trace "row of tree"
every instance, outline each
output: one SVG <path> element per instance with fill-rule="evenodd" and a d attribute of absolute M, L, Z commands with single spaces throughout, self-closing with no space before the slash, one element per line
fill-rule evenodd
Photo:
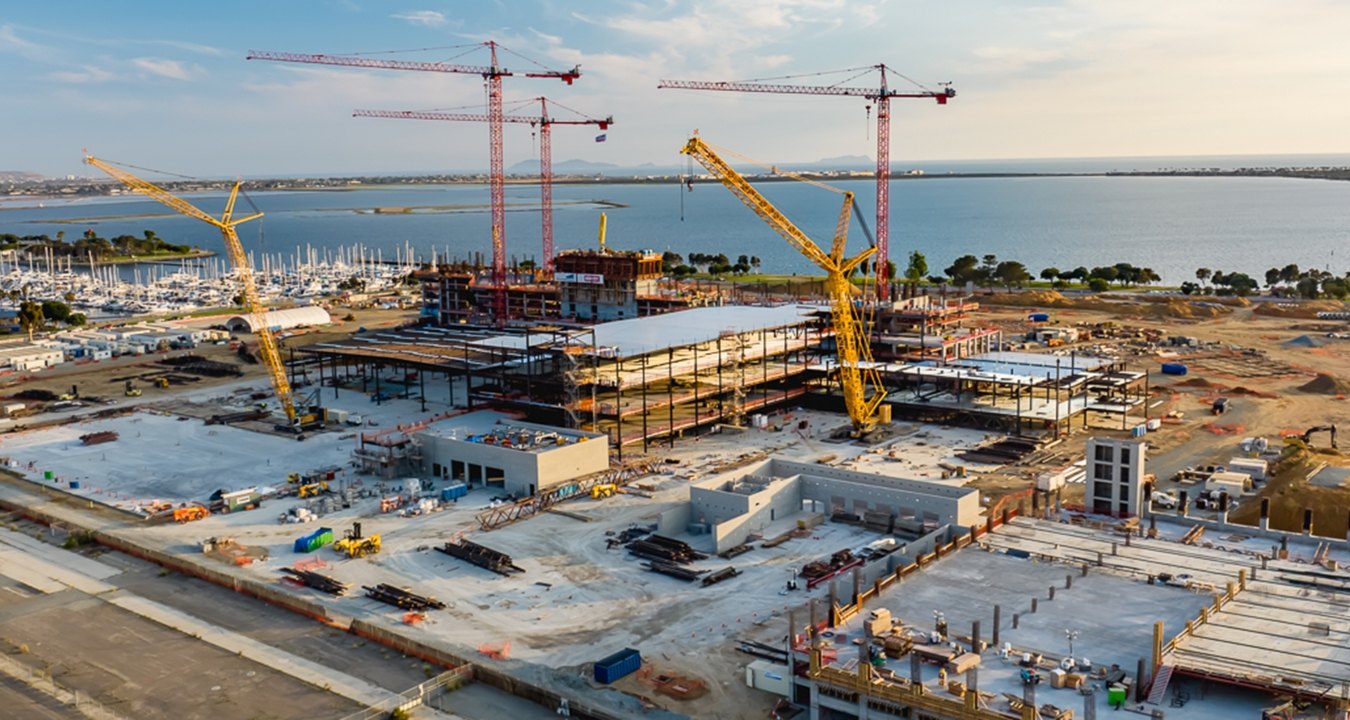
<path fill-rule="evenodd" d="M 701 272 L 716 275 L 744 275 L 754 271 L 758 271 L 761 265 L 761 260 L 758 256 L 739 255 L 734 264 L 726 254 L 689 253 L 687 259 L 680 254 L 672 251 L 665 251 L 662 257 L 663 272 L 673 277 L 687 277 Z"/>
<path fill-rule="evenodd" d="M 1327 271 L 1314 269 L 1301 270 L 1297 264 L 1289 264 L 1281 268 L 1272 267 L 1264 273 L 1265 285 L 1272 294 L 1314 299 L 1325 297 L 1344 300 L 1350 297 L 1350 271 L 1341 277 Z M 1228 273 L 1203 267 L 1196 270 L 1195 276 L 1198 282 L 1183 282 L 1180 290 L 1187 294 L 1213 294 L 1247 296 L 1257 293 L 1262 285 L 1259 281 L 1243 273 Z"/>
<path fill-rule="evenodd" d="M 33 255 L 40 255 L 48 252 L 57 257 L 73 257 L 80 259 L 91 257 L 97 260 L 113 257 L 148 256 L 189 253 L 195 249 L 191 246 L 168 243 L 160 238 L 151 230 L 145 230 L 142 236 L 123 234 L 109 239 L 101 237 L 90 227 L 77 239 L 72 242 L 66 240 L 65 231 L 58 231 L 55 238 L 45 234 L 20 236 L 12 233 L 0 233 L 0 250 L 23 250 Z"/>
<path fill-rule="evenodd" d="M 17 313 L 17 319 L 22 329 L 30 338 L 34 332 L 41 330 L 50 323 L 61 323 L 72 327 L 85 325 L 87 321 L 86 316 L 81 313 L 73 312 L 68 304 L 60 301 L 51 300 L 39 302 L 32 300 L 25 300 L 20 303 Z M 10 291 L 11 294 L 18 291 Z"/>

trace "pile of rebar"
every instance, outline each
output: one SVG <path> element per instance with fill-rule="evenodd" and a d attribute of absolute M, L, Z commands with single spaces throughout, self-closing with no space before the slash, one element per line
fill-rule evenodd
<path fill-rule="evenodd" d="M 382 583 L 374 587 L 366 586 L 362 587 L 368 597 L 387 604 L 393 605 L 405 610 L 413 610 L 442 609 L 446 607 L 444 603 L 431 597 L 418 595 L 397 587 L 384 583 Z"/>
<path fill-rule="evenodd" d="M 713 585 L 736 576 L 741 573 L 732 566 L 727 566 L 708 575 L 702 578 L 702 585 L 705 587 Z"/>
<path fill-rule="evenodd" d="M 726 559 L 731 559 L 754 549 L 753 545 L 749 544 L 743 544 L 731 548 L 719 554 L 719 557 Z"/>
<path fill-rule="evenodd" d="M 684 564 L 700 560 L 707 559 L 707 555 L 696 551 L 686 543 L 662 536 L 653 534 L 644 539 L 635 540 L 627 545 L 630 554 L 643 559 L 651 561 L 675 564 Z"/>
<path fill-rule="evenodd" d="M 316 572 L 291 568 L 283 568 L 282 572 L 298 583 L 331 595 L 340 596 L 344 595 L 349 589 L 348 585 L 330 577 Z"/>
<path fill-rule="evenodd" d="M 694 570 L 671 563 L 654 560 L 644 564 L 650 571 L 676 578 L 682 580 L 691 582 L 698 579 L 702 575 L 708 571 L 701 570 Z"/>
<path fill-rule="evenodd" d="M 496 573 L 506 576 L 518 573 L 525 573 L 524 569 L 514 564 L 512 557 L 506 554 L 467 540 L 462 540 L 457 543 L 447 542 L 442 546 L 435 549 L 441 552 L 466 561 Z"/>

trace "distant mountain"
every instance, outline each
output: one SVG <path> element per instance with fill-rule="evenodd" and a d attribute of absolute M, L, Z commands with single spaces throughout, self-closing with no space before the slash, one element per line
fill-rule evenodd
<path fill-rule="evenodd" d="M 571 159 L 553 163 L 554 173 L 560 175 L 625 175 L 632 174 L 633 168 L 626 168 L 610 163 L 588 161 L 577 159 Z M 538 173 L 539 165 L 538 159 L 531 159 L 516 163 L 506 169 L 507 175 L 534 175 Z"/>
<path fill-rule="evenodd" d="M 844 155 L 835 157 L 827 158 L 808 163 L 792 165 L 787 167 L 805 168 L 836 169 L 871 168 L 876 164 L 873 159 L 864 155 Z"/>
<path fill-rule="evenodd" d="M 34 182 L 42 180 L 46 178 L 41 174 L 28 171 L 22 171 L 12 170 L 10 171 L 0 171 L 0 182 Z"/>

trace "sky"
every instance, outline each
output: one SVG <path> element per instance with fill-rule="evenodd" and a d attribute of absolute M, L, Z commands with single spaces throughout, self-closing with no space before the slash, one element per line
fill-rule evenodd
<path fill-rule="evenodd" d="M 971 159 L 1345 153 L 1350 149 L 1350 53 L 1344 50 L 1350 3 L 1337 0 L 700 0 L 237 0 L 224 4 L 176 0 L 0 2 L 0 170 L 28 170 L 52 176 L 92 173 L 80 163 L 81 149 L 118 161 L 203 177 L 446 171 L 487 167 L 487 128 L 480 124 L 353 118 L 355 108 L 425 110 L 484 106 L 484 83 L 479 76 L 246 61 L 249 50 L 338 53 L 440 48 L 380 57 L 487 64 L 486 50 L 459 47 L 492 39 L 513 51 L 500 61 L 509 70 L 582 67 L 576 84 L 517 76 L 503 80 L 507 102 L 544 96 L 591 117 L 615 117 L 605 143 L 596 143 L 593 127 L 554 126 L 553 161 L 576 158 L 623 165 L 678 165 L 677 149 L 695 128 L 709 141 L 766 161 L 787 163 L 875 153 L 875 126 L 865 99 L 657 90 L 659 79 L 749 80 L 886 64 L 929 89 L 949 81 L 959 95 L 948 105 L 910 99 L 892 101 L 892 160 L 900 167 L 924 160 Z M 536 158 L 535 139 L 528 125 L 506 126 L 506 164 Z M 792 82 L 834 82 L 845 76 L 825 75 Z"/>

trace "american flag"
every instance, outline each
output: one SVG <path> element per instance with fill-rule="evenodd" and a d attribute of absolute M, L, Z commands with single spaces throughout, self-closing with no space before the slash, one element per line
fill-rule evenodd
<path fill-rule="evenodd" d="M 604 142 L 608 139 L 606 134 L 600 134 L 595 137 L 595 142 Z"/>

